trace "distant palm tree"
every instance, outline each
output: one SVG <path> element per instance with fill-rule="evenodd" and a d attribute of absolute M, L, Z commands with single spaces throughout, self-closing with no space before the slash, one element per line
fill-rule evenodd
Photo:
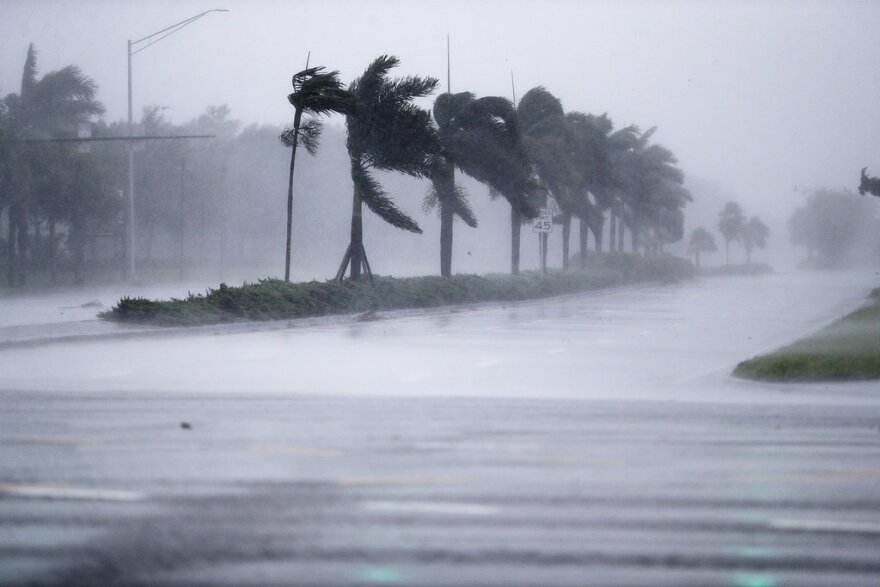
<path fill-rule="evenodd" d="M 357 110 L 346 115 L 348 153 L 350 158 L 353 189 L 351 240 L 337 274 L 336 279 L 341 281 L 350 262 L 352 279 L 359 279 L 363 268 L 370 277 L 372 274 L 363 244 L 362 212 L 363 204 L 391 225 L 404 230 L 421 233 L 421 228 L 414 220 L 398 208 L 371 173 L 373 169 L 396 171 L 415 177 L 429 176 L 432 159 L 440 149 L 436 131 L 431 123 L 430 113 L 414 104 L 412 100 L 432 94 L 439 81 L 432 77 L 407 76 L 393 80 L 388 78 L 389 71 L 399 64 L 399 59 L 393 56 L 383 55 L 374 60 L 360 77 L 350 84 L 349 89 L 357 101 Z"/>
<path fill-rule="evenodd" d="M 528 164 L 519 142 L 516 112 L 510 100 L 499 97 L 476 98 L 469 92 L 441 94 L 435 101 L 433 112 L 437 124 L 441 150 L 432 167 L 431 177 L 433 189 L 426 200 L 426 209 L 439 205 L 441 222 L 441 276 L 451 276 L 452 256 L 453 217 L 457 216 L 470 226 L 475 227 L 477 223 L 468 203 L 466 193 L 455 184 L 454 173 L 455 168 L 489 186 L 493 193 L 503 196 L 519 214 L 532 216 L 536 213 L 529 196 L 532 185 Z"/>
<path fill-rule="evenodd" d="M 726 265 L 729 265 L 729 243 L 733 240 L 741 239 L 745 228 L 746 222 L 745 216 L 741 207 L 738 203 L 732 201 L 727 203 L 722 211 L 719 215 L 719 229 L 725 241 L 725 251 Z"/>
<path fill-rule="evenodd" d="M 350 114 L 354 112 L 356 101 L 352 93 L 345 89 L 338 77 L 338 71 L 324 72 L 325 67 L 312 67 L 296 73 L 292 78 L 293 92 L 288 95 L 288 100 L 295 108 L 293 128 L 285 130 L 281 137 L 282 142 L 291 149 L 288 186 L 285 270 L 285 281 L 290 281 L 293 195 L 293 181 L 297 147 L 301 143 L 311 155 L 318 149 L 318 139 L 322 130 L 322 124 L 315 118 L 302 122 L 302 114 L 307 113 L 313 115 L 328 115 L 333 113 Z"/>
<path fill-rule="evenodd" d="M 590 216 L 579 216 L 580 248 L 580 260 L 581 268 L 585 267 L 588 234 L 591 229 L 594 234 L 597 251 L 601 251 L 605 211 L 612 207 L 616 198 L 612 184 L 612 168 L 610 154 L 609 136 L 613 128 L 613 124 L 606 114 L 599 116 L 577 112 L 568 112 L 566 118 L 575 138 L 576 149 L 575 161 L 580 171 L 580 181 L 576 189 L 580 192 L 583 199 L 593 195 L 594 213 Z"/>
<path fill-rule="evenodd" d="M 750 265 L 751 259 L 751 253 L 755 246 L 762 249 L 766 246 L 766 242 L 769 235 L 769 229 L 763 221 L 758 216 L 752 216 L 747 223 L 744 224 L 742 232 L 742 243 L 747 255 L 746 263 Z"/>
<path fill-rule="evenodd" d="M 691 233 L 688 245 L 688 252 L 694 255 L 696 268 L 701 269 L 700 256 L 703 253 L 715 252 L 717 248 L 713 235 L 705 227 L 700 226 Z"/>
<path fill-rule="evenodd" d="M 11 141 L 69 137 L 76 137 L 79 125 L 104 112 L 104 106 L 96 99 L 97 85 L 93 80 L 83 74 L 78 67 L 71 65 L 37 78 L 37 56 L 34 46 L 30 43 L 23 71 L 20 93 L 7 95 L 4 100 L 6 134 Z M 5 201 L 8 223 L 7 272 L 10 285 L 24 283 L 28 246 L 28 218 L 32 215 L 30 209 L 34 199 L 34 187 L 41 170 L 49 165 L 53 154 L 44 148 L 18 144 L 9 158 L 14 160 L 8 167 L 10 176 L 3 183 L 4 194 L 0 196 L 0 201 Z M 69 149 L 57 148 L 54 153 L 69 154 Z M 50 216 L 63 213 L 58 208 L 49 210 Z M 60 204 L 62 200 L 55 198 L 54 202 Z"/>
<path fill-rule="evenodd" d="M 523 130 L 523 141 L 528 155 L 533 164 L 541 185 L 556 202 L 560 210 L 559 220 L 562 225 L 563 269 L 568 268 L 571 216 L 588 217 L 595 213 L 586 191 L 581 189 L 583 179 L 576 155 L 578 148 L 577 138 L 569 119 L 565 115 L 560 100 L 540 85 L 524 94 L 518 106 L 519 119 Z M 546 232 L 541 236 L 545 243 L 544 250 L 546 255 Z"/>

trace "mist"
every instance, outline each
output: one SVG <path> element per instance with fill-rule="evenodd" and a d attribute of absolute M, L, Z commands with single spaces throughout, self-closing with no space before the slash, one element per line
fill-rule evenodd
<path fill-rule="evenodd" d="M 268 0 L 0 0 L 0 567 L 0 585 L 601 585 L 864 586 L 880 584 L 880 395 L 880 42 L 880 3 L 870 1 L 338 0 L 319 2 Z"/>
<path fill-rule="evenodd" d="M 655 3 L 549 2 L 537 9 L 529 2 L 494 3 L 426 2 L 324 3 L 232 2 L 219 6 L 207 3 L 27 2 L 4 1 L 0 36 L 4 61 L 0 76 L 0 93 L 17 92 L 28 43 L 38 48 L 40 73 L 74 63 L 96 81 L 108 124 L 125 118 L 125 41 L 155 31 L 192 13 L 220 7 L 231 12 L 213 14 L 133 58 L 133 96 L 136 121 L 147 107 L 158 106 L 169 123 L 181 125 L 198 118 L 208 107 L 226 105 L 232 120 L 281 128 L 290 125 L 292 110 L 286 100 L 291 74 L 310 62 L 338 70 L 346 83 L 360 74 L 370 59 L 386 52 L 402 58 L 398 74 L 434 75 L 447 87 L 446 36 L 450 35 L 451 90 L 510 97 L 512 72 L 519 95 L 540 84 L 559 97 L 565 109 L 609 115 L 617 128 L 634 123 L 644 130 L 657 125 L 656 140 L 674 152 L 689 182 L 711 181 L 713 191 L 739 203 L 771 225 L 770 260 L 788 261 L 785 222 L 804 197 L 794 188 L 855 187 L 861 167 L 880 168 L 876 146 L 880 122 L 873 111 L 880 89 L 875 69 L 879 50 L 872 28 L 880 10 L 873 2 Z M 336 151 L 342 139 L 329 131 L 317 161 L 301 161 L 303 205 L 295 216 L 299 277 L 331 276 L 346 243 L 315 244 L 308 228 L 341 223 L 331 236 L 345 231 L 345 161 Z M 367 227 L 367 238 L 398 253 L 380 272 L 416 274 L 432 267 L 420 260 L 435 256 L 434 219 L 419 212 L 426 186 L 402 182 L 389 187 L 398 204 L 421 219 L 427 233 L 419 239 Z M 247 163 L 265 173 L 260 190 L 277 190 L 277 215 L 283 214 L 284 149 L 266 135 L 263 145 L 266 154 L 277 148 L 277 160 Z M 458 230 L 463 246 L 455 252 L 462 271 L 503 270 L 505 264 L 467 241 L 470 230 Z M 723 198 L 696 188 L 686 233 L 701 224 L 712 230 L 723 202 L 697 219 L 704 199 Z M 483 206 L 485 188 L 475 187 L 473 200 L 480 208 L 481 233 L 488 233 L 503 207 Z M 279 265 L 267 246 L 259 272 L 277 273 Z M 240 188 L 230 197 L 238 201 L 257 197 L 271 208 L 269 193 L 249 194 Z M 321 202 L 326 218 L 315 219 L 309 197 Z M 318 194 L 311 179 L 318 169 L 327 170 Z M 342 132 L 342 119 L 332 118 L 327 123 Z M 485 262 L 470 262 L 474 251 L 479 249 Z M 399 254 L 419 250 L 409 260 Z M 277 226 L 263 234 L 277 236 Z M 342 171 L 332 170 L 335 157 Z"/>

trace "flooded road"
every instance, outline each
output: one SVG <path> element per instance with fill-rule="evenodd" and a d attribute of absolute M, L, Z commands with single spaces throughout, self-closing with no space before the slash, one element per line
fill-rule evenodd
<path fill-rule="evenodd" d="M 171 392 L 440 396 L 617 399 L 736 400 L 753 386 L 729 380 L 728 374 L 739 361 L 784 344 L 861 305 L 880 278 L 872 274 L 798 272 L 743 278 L 716 278 L 663 286 L 641 286 L 509 305 L 380 314 L 372 321 L 342 320 L 317 326 L 240 334 L 147 338 L 5 350 L 0 355 L 0 386 L 7 389 L 102 392 L 141 391 L 154 393 Z M 780 395 L 761 385 L 758 396 Z"/>
<path fill-rule="evenodd" d="M 817 328 L 861 303 L 878 276 L 803 273 L 632 288 L 509 306 L 399 313 L 365 323 L 351 320 L 279 331 L 60 344 L 0 351 L 0 536 L 0 584 L 287 585 L 877 585 L 880 577 L 880 401 L 876 384 L 768 386 L 729 378 L 736 362 Z"/>

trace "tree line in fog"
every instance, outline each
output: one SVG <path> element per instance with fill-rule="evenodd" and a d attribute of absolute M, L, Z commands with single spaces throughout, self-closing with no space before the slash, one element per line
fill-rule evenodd
<path fill-rule="evenodd" d="M 585 263 L 590 233 L 597 248 L 625 249 L 651 254 L 683 238 L 685 205 L 691 198 L 673 152 L 652 140 L 655 130 L 616 125 L 608 115 L 566 111 L 560 100 L 544 87 L 531 88 L 516 103 L 503 96 L 477 96 L 469 92 L 439 93 L 437 78 L 392 75 L 398 58 L 383 55 L 372 62 L 360 77 L 348 84 L 319 66 L 293 75 L 293 125 L 285 130 L 268 125 L 243 126 L 224 106 L 208 108 L 204 114 L 185 124 L 170 124 L 159 106 L 146 107 L 132 134 L 153 136 L 214 135 L 213 139 L 140 141 L 135 151 L 136 238 L 139 263 L 148 265 L 164 258 L 168 274 L 210 258 L 215 264 L 256 262 L 286 247 L 280 239 L 272 246 L 255 236 L 276 233 L 280 215 L 321 214 L 317 209 L 302 210 L 295 191 L 304 187 L 294 180 L 297 148 L 315 152 L 322 134 L 321 116 L 336 113 L 344 116 L 352 209 L 351 224 L 334 229 L 350 232 L 349 246 L 336 271 L 358 279 L 370 266 L 363 240 L 364 208 L 395 228 L 417 233 L 423 228 L 384 188 L 382 171 L 422 178 L 428 188 L 422 208 L 435 211 L 440 221 L 440 274 L 451 275 L 453 264 L 453 229 L 456 218 L 469 228 L 479 225 L 462 174 L 488 187 L 489 195 L 508 204 L 510 212 L 510 270 L 518 273 L 522 226 L 549 220 L 562 234 L 561 265 L 570 267 L 572 224 L 578 225 L 577 263 Z M 127 141 L 52 142 L 45 139 L 74 138 L 85 129 L 92 138 L 127 137 L 127 124 L 104 121 L 95 83 L 74 65 L 39 76 L 36 51 L 28 48 L 20 91 L 0 100 L 0 284 L 60 283 L 114 275 L 121 268 L 126 244 L 123 208 L 127 194 Z M 290 221 L 286 231 L 288 263 L 296 264 L 298 251 L 290 248 Z M 430 109 L 417 106 L 418 99 L 437 94 Z"/>

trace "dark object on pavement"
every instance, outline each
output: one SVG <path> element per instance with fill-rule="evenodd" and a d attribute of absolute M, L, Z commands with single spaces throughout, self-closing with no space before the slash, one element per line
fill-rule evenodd
<path fill-rule="evenodd" d="M 190 423 L 186 422 L 181 422 L 180 424 L 180 428 L 187 430 L 193 429 Z"/>

